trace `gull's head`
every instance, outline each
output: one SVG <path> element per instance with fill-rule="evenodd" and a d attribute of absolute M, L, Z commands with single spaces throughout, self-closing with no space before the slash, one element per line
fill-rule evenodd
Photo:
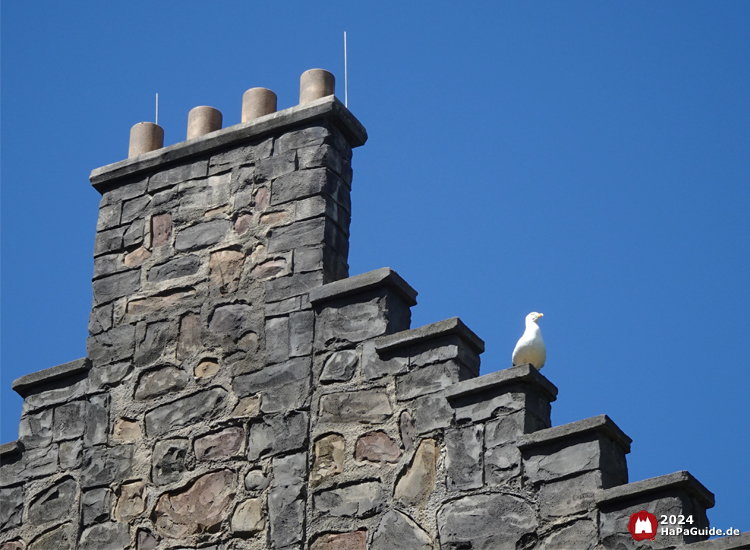
<path fill-rule="evenodd" d="M 543 317 L 543 313 L 534 312 L 530 312 L 526 317 L 526 322 L 528 323 L 530 322 L 537 323 L 540 318 Z"/>

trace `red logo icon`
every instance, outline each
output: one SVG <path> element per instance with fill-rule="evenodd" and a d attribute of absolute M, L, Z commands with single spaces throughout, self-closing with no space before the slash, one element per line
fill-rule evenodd
<path fill-rule="evenodd" d="M 628 525 L 628 529 L 634 540 L 638 541 L 647 540 L 653 540 L 655 537 L 657 529 L 657 519 L 655 515 L 643 510 L 631 515 Z"/>

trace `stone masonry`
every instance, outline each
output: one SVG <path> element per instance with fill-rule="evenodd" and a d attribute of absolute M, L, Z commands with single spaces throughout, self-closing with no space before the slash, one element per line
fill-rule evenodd
<path fill-rule="evenodd" d="M 629 484 L 626 458 L 632 441 L 605 415 L 552 428 L 549 413 L 558 388 L 528 364 L 479 377 L 484 342 L 456 317 L 412 330 L 409 315 L 418 293 L 389 267 L 349 278 L 348 257 L 352 149 L 365 144 L 366 130 L 334 96 L 329 96 L 94 170 L 90 180 L 102 197 L 94 248 L 93 301 L 86 358 L 19 378 L 12 387 L 25 399 L 18 440 L 0 446 L 0 550 L 60 550 L 271 550 L 726 549 L 750 548 L 750 534 L 705 542 L 706 535 L 659 536 L 651 542 L 636 543 L 625 528 L 632 512 L 691 514 L 697 527 L 708 527 L 706 512 L 715 497 L 686 471 Z"/>

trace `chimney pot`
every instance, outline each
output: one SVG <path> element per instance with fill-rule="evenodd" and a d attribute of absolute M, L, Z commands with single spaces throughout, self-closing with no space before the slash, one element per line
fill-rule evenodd
<path fill-rule="evenodd" d="M 199 106 L 192 109 L 188 115 L 187 140 L 193 139 L 222 128 L 222 115 L 220 111 L 212 107 L 206 106 Z"/>
<path fill-rule="evenodd" d="M 268 114 L 276 112 L 277 108 L 277 97 L 275 93 L 268 89 L 259 87 L 249 89 L 243 94 L 242 107 L 242 113 L 241 122 L 247 122 Z"/>
<path fill-rule="evenodd" d="M 156 124 L 149 122 L 141 122 L 136 124 L 131 128 L 130 135 L 128 158 L 135 157 L 145 153 L 159 149 L 163 147 L 164 133 L 163 128 Z"/>
<path fill-rule="evenodd" d="M 332 73 L 322 69 L 310 69 L 302 74 L 300 80 L 300 98 L 299 103 L 304 104 L 327 96 L 334 95 L 335 91 L 335 79 Z"/>

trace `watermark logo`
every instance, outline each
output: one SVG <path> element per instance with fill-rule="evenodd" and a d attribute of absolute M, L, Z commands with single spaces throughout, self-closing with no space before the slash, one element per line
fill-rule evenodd
<path fill-rule="evenodd" d="M 644 510 L 642 510 L 631 515 L 628 525 L 628 530 L 635 541 L 652 540 L 655 538 L 657 530 L 657 519 L 655 515 Z"/>

